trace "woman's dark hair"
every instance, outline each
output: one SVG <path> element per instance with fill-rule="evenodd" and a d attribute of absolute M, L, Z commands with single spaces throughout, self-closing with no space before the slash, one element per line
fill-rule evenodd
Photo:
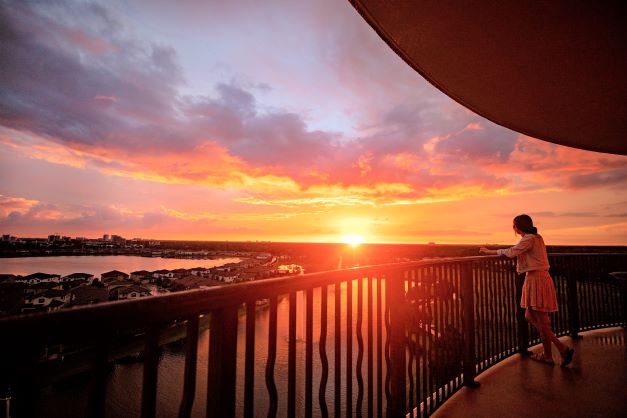
<path fill-rule="evenodd" d="M 537 228 L 533 226 L 533 222 L 530 216 L 525 214 L 522 214 L 515 217 L 513 221 L 514 226 L 521 231 L 525 233 L 537 234 Z"/>

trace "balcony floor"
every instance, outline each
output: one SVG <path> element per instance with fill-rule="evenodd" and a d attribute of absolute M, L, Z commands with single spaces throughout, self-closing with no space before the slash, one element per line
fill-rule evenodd
<path fill-rule="evenodd" d="M 515 417 L 519 418 L 614 417 L 627 417 L 627 330 L 620 328 L 612 328 L 581 333 L 583 339 L 574 341 L 567 337 L 560 339 L 576 349 L 573 363 L 565 368 L 538 363 L 530 359 L 516 355 L 487 370 L 475 379 L 482 384 L 478 389 L 463 388 L 442 405 L 432 416 L 437 418 L 454 417 Z M 537 352 L 542 348 L 536 345 L 531 351 Z M 558 360 L 559 356 L 554 347 L 554 358 Z"/>

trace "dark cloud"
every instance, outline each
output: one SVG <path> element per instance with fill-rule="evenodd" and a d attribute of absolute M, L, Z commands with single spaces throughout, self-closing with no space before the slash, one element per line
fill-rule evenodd
<path fill-rule="evenodd" d="M 68 36 L 69 29 L 25 3 L 0 6 L 0 27 L 4 28 L 0 36 L 0 54 L 3 60 L 0 76 L 0 124 L 10 128 L 29 131 L 68 144 L 105 145 L 114 148 L 141 148 L 147 139 L 159 146 L 167 146 L 170 141 L 159 126 L 173 121 L 173 106 L 176 102 L 175 89 L 182 79 L 173 48 L 155 45 L 143 46 L 128 40 L 115 40 L 115 52 L 100 54 L 83 48 L 74 41 L 77 36 Z M 81 15 L 88 21 L 100 22 L 102 27 L 111 27 L 111 19 L 101 7 L 86 7 Z M 67 20 L 71 17 L 72 7 L 66 6 Z M 105 103 L 97 97 L 112 98 Z M 100 34 L 89 34 L 94 40 Z M 80 29 L 72 29 L 73 34 L 79 33 Z"/>
<path fill-rule="evenodd" d="M 578 189 L 582 189 L 609 186 L 617 186 L 621 188 L 627 188 L 627 168 L 621 168 L 623 169 L 618 169 L 599 172 L 576 175 L 570 177 L 568 184 L 570 188 Z"/>
<path fill-rule="evenodd" d="M 435 148 L 436 152 L 445 154 L 455 158 L 482 160 L 489 159 L 503 162 L 507 161 L 511 153 L 514 151 L 517 141 L 518 133 L 507 130 L 490 122 L 484 121 L 479 126 L 463 129 L 461 132 L 450 135 L 437 142 Z"/>

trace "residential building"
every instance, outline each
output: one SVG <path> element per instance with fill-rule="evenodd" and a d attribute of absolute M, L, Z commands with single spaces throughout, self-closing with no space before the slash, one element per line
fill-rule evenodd
<path fill-rule="evenodd" d="M 109 293 L 108 289 L 99 287 L 91 286 L 80 286 L 71 290 L 71 297 L 70 304 L 73 306 L 93 304 L 108 301 L 109 299 Z"/>
<path fill-rule="evenodd" d="M 20 277 L 21 276 L 16 277 L 16 281 L 24 282 L 30 285 L 39 283 L 44 282 L 56 282 L 58 283 L 60 279 L 60 275 L 56 274 L 50 274 L 38 272 L 39 273 L 34 273 L 26 276 Z"/>
<path fill-rule="evenodd" d="M 63 283 L 67 283 L 76 281 L 80 280 L 84 280 L 86 282 L 91 283 L 93 280 L 94 276 L 93 274 L 85 273 L 74 273 L 61 277 L 60 282 Z"/>
<path fill-rule="evenodd" d="M 113 271 L 106 272 L 101 274 L 101 282 L 105 283 L 116 280 L 124 280 L 129 278 L 129 275 L 123 272 L 117 270 L 113 270 Z"/>
<path fill-rule="evenodd" d="M 117 299 L 120 300 L 129 299 L 133 299 L 150 296 L 150 289 L 144 287 L 139 285 L 133 284 L 133 285 L 121 287 L 116 290 Z"/>

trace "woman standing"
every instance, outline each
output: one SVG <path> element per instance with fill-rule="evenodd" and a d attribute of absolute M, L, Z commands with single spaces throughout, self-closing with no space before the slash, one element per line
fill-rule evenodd
<path fill-rule="evenodd" d="M 526 320 L 534 326 L 539 332 L 543 347 L 543 352 L 532 355 L 531 359 L 550 365 L 555 365 L 552 356 L 551 344 L 555 344 L 561 355 L 561 366 L 566 366 L 573 360 L 574 349 L 566 346 L 556 337 L 552 330 L 548 313 L 558 311 L 557 301 L 555 289 L 552 279 L 548 272 L 549 268 L 548 258 L 543 238 L 537 232 L 537 228 L 533 226 L 533 222 L 530 216 L 524 214 L 515 217 L 513 221 L 513 228 L 516 234 L 521 235 L 521 239 L 515 246 L 505 249 L 491 250 L 481 246 L 480 252 L 485 254 L 504 255 L 511 258 L 516 257 L 517 261 L 517 273 L 526 273 L 520 306 L 526 310 L 525 315 Z"/>

